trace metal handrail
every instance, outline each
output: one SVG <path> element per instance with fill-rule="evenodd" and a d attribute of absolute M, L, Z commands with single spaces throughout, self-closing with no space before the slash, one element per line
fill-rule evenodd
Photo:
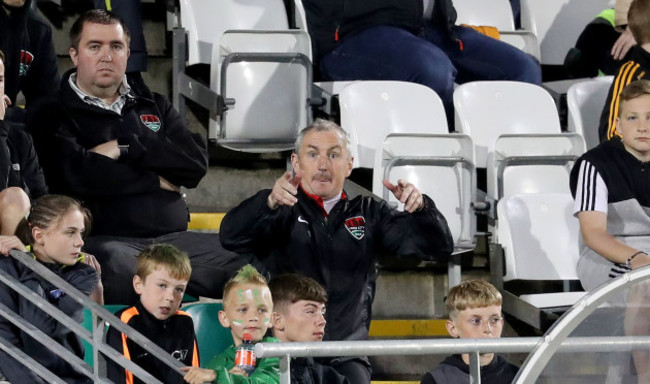
<path fill-rule="evenodd" d="M 84 361 L 64 348 L 57 342 L 25 320 L 5 305 L 0 303 L 0 316 L 6 319 L 20 329 L 41 342 L 47 348 L 59 354 L 84 374 L 97 382 L 108 382 L 100 372 L 98 361 L 98 351 L 131 372 L 145 383 L 161 383 L 149 373 L 125 357 L 102 340 L 104 323 L 108 323 L 164 363 L 183 375 L 180 369 L 183 365 L 172 357 L 165 351 L 143 335 L 123 322 L 111 313 L 96 303 L 83 293 L 27 254 L 13 249 L 9 255 L 63 291 L 68 296 L 93 313 L 93 330 L 92 334 L 81 325 L 27 287 L 12 277 L 4 274 L 0 274 L 0 281 L 28 300 L 91 344 L 95 353 L 95 363 L 92 371 Z M 0 336 L 0 349 L 14 357 L 49 382 L 64 382 L 46 368 L 36 362 L 30 358 L 23 361 L 24 353 Z"/>
<path fill-rule="evenodd" d="M 273 343 L 258 343 L 255 347 L 255 353 L 257 358 L 267 358 L 276 357 L 280 359 L 280 384 L 290 384 L 290 359 L 296 357 L 324 357 L 404 355 L 449 354 L 470 354 L 470 376 L 473 383 L 480 383 L 480 370 L 479 353 L 528 353 L 540 344 L 546 341 L 544 337 L 515 337 L 517 338 L 477 339 L 375 340 L 344 341 Z M 563 353 L 590 352 L 605 352 L 628 351 L 650 348 L 650 336 L 602 336 L 598 337 L 575 337 L 566 339 L 557 350 Z"/>

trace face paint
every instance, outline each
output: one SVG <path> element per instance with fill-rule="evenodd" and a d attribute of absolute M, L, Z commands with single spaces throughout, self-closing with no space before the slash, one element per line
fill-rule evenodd
<path fill-rule="evenodd" d="M 239 327 L 243 327 L 243 322 L 242 320 L 234 319 L 231 321 L 232 325 Z"/>

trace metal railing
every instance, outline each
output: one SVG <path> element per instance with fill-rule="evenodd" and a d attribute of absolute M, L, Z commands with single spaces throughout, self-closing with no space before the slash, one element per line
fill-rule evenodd
<path fill-rule="evenodd" d="M 483 353 L 527 353 L 532 351 L 539 345 L 546 341 L 544 337 L 519 337 L 515 338 L 475 339 L 387 340 L 337 341 L 298 343 L 258 343 L 255 347 L 256 358 L 266 358 L 275 357 L 279 358 L 280 372 L 280 384 L 290 384 L 290 358 L 303 357 L 384 356 L 388 355 L 469 354 L 470 360 L 470 383 L 475 384 L 480 383 L 480 368 L 479 355 Z M 558 349 L 559 353 L 591 352 L 595 351 L 604 352 L 627 351 L 642 349 L 650 349 L 650 336 L 603 336 L 599 337 L 578 337 L 566 339 Z"/>
<path fill-rule="evenodd" d="M 129 326 L 36 260 L 27 254 L 13 249 L 9 255 L 57 287 L 82 306 L 91 311 L 93 319 L 93 329 L 92 333 L 13 277 L 0 273 L 0 281 L 91 344 L 94 354 L 94 364 L 92 368 L 84 361 L 27 321 L 3 303 L 0 303 L 0 317 L 4 318 L 68 362 L 75 368 L 98 383 L 108 383 L 104 372 L 105 362 L 99 356 L 99 352 L 131 372 L 145 383 L 162 383 L 103 341 L 105 322 L 117 329 L 161 361 L 181 374 L 180 369 L 183 365 L 150 340 Z M 0 349 L 26 366 L 32 371 L 50 383 L 65 383 L 59 377 L 27 355 L 19 348 L 0 336 Z"/>

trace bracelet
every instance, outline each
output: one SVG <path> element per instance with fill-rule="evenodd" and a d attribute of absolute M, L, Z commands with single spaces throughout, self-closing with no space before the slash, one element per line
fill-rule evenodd
<path fill-rule="evenodd" d="M 639 251 L 631 256 L 626 260 L 625 265 L 626 267 L 631 269 L 631 263 L 634 258 L 638 255 L 641 254 L 647 255 L 645 252 L 641 251 Z"/>

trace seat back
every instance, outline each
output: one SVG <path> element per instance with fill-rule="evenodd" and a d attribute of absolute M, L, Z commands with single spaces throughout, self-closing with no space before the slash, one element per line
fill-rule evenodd
<path fill-rule="evenodd" d="M 447 221 L 457 250 L 473 249 L 475 241 L 476 218 L 470 206 L 475 199 L 476 174 L 473 162 L 473 145 L 470 137 L 462 134 L 399 134 L 391 133 L 385 137 L 381 148 L 377 150 L 373 175 L 373 193 L 382 197 L 390 203 L 397 205 L 399 210 L 403 209 L 403 205 L 381 184 L 384 178 L 394 183 L 400 178 L 413 183 L 423 193 L 432 198 Z"/>
<path fill-rule="evenodd" d="M 448 134 L 448 128 L 445 111 L 438 95 L 431 89 L 422 85 L 414 83 L 397 81 L 364 81 L 350 84 L 341 90 L 340 96 L 341 120 L 341 126 L 350 136 L 355 167 L 373 168 L 375 160 L 375 152 L 380 148 L 385 137 L 390 133 L 437 133 Z"/>
<path fill-rule="evenodd" d="M 198 303 L 194 303 L 183 306 L 182 310 L 186 312 L 192 317 L 199 350 L 200 364 L 203 367 L 215 356 L 219 354 L 233 343 L 232 335 L 230 329 L 223 327 L 219 321 L 218 314 L 223 308 L 222 303 L 217 303 L 211 302 L 209 303 L 202 302 Z"/>
<path fill-rule="evenodd" d="M 584 138 L 576 133 L 559 133 L 557 134 L 535 134 L 513 135 L 505 134 L 496 139 L 494 151 L 488 157 L 487 178 L 488 195 L 499 199 L 506 196 L 528 193 L 570 193 L 569 180 L 571 170 L 576 159 L 585 152 Z"/>
<path fill-rule="evenodd" d="M 495 27 L 500 31 L 515 31 L 514 18 L 509 0 L 493 0 L 489 1 L 479 0 L 454 0 L 453 3 L 457 13 L 457 24 L 465 24 L 477 26 L 490 26 Z"/>
<path fill-rule="evenodd" d="M 288 29 L 288 22 L 285 8 L 282 0 L 231 0 L 225 1 L 203 0 L 180 0 L 180 10 L 181 26 L 187 30 L 188 50 L 188 65 L 200 63 L 210 64 L 212 56 L 212 49 L 215 37 L 220 36 L 227 30 L 250 29 L 281 30 Z"/>
<path fill-rule="evenodd" d="M 505 197 L 499 202 L 497 209 L 499 220 L 498 234 L 499 242 L 503 247 L 505 256 L 505 274 L 502 280 L 577 280 L 577 263 L 579 255 L 578 243 L 579 225 L 578 220 L 573 215 L 573 199 L 570 193 L 542 193 L 516 195 Z"/>
<path fill-rule="evenodd" d="M 568 113 L 569 117 L 568 122 L 568 131 L 575 132 L 581 134 L 584 138 L 588 149 L 595 147 L 600 142 L 598 129 L 600 121 L 600 117 L 606 102 L 607 96 L 613 80 L 613 76 L 603 76 L 577 83 L 571 86 L 568 91 L 567 96 Z"/>
<path fill-rule="evenodd" d="M 561 132 L 559 117 L 555 104 L 550 94 L 540 86 L 521 82 L 505 81 L 478 81 L 462 84 L 456 89 L 453 97 L 456 114 L 456 129 L 470 136 L 474 142 L 476 167 L 487 167 L 488 153 L 493 152 L 496 139 L 503 134 L 514 133 L 518 134 L 543 133 L 557 134 Z"/>
<path fill-rule="evenodd" d="M 584 27 L 590 22 L 603 10 L 610 7 L 608 0 L 521 0 L 521 22 L 522 28 L 532 31 L 536 36 L 540 46 L 541 64 L 562 65 L 567 52 L 573 47 Z"/>
<path fill-rule="evenodd" d="M 258 152 L 278 151 L 291 149 L 298 131 L 311 123 L 311 108 L 309 104 L 312 84 L 311 43 L 306 30 L 290 30 L 283 0 L 224 0 L 219 2 L 219 12 L 212 16 L 214 26 L 211 30 L 212 49 L 210 63 L 210 89 L 223 97 L 228 108 L 221 115 L 211 114 L 208 136 L 222 146 L 235 150 Z"/>
<path fill-rule="evenodd" d="M 94 366 L 93 351 L 92 345 L 86 341 L 82 339 L 82 343 L 85 351 L 84 360 L 88 365 L 92 367 Z M 93 331 L 93 324 L 92 315 L 91 311 L 84 307 L 83 314 L 83 319 L 81 325 L 86 329 L 92 333 Z M 109 304 L 104 306 L 105 309 L 114 314 L 121 309 L 127 307 L 127 305 L 117 304 Z M 108 326 L 106 326 L 103 332 L 105 332 Z"/>

